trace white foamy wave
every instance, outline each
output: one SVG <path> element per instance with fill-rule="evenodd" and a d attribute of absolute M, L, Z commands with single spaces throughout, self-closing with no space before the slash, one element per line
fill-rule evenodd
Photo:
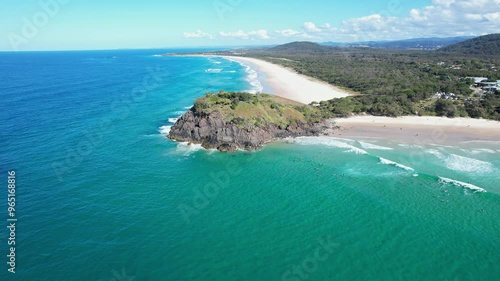
<path fill-rule="evenodd" d="M 224 69 L 216 69 L 210 68 L 206 70 L 205 71 L 205 72 L 210 73 L 219 73 Z"/>
<path fill-rule="evenodd" d="M 220 64 L 223 63 L 214 59 L 216 58 L 211 57 L 208 58 L 208 59 L 211 63 L 216 64 Z"/>
<path fill-rule="evenodd" d="M 162 57 L 162 55 L 156 54 L 154 55 L 152 56 L 154 57 Z"/>
<path fill-rule="evenodd" d="M 188 110 L 191 109 L 194 105 L 190 105 L 192 106 L 187 106 L 183 108 Z"/>
<path fill-rule="evenodd" d="M 157 130 L 161 133 L 160 134 L 164 135 L 168 135 L 169 134 L 172 127 L 173 126 L 162 126 Z"/>
<path fill-rule="evenodd" d="M 194 144 L 186 142 L 182 142 L 177 145 L 176 151 L 186 156 L 190 155 L 195 152 L 202 150 L 205 150 L 202 146 L 201 144 Z"/>
<path fill-rule="evenodd" d="M 381 146 L 369 143 L 367 143 L 359 141 L 359 144 L 365 149 L 382 150 L 393 150 L 393 148 Z"/>
<path fill-rule="evenodd" d="M 247 92 L 254 93 L 261 93 L 264 89 L 264 88 L 261 82 L 259 81 L 258 76 L 258 72 L 255 70 L 250 66 L 242 62 L 228 58 L 225 58 L 228 60 L 239 64 L 243 67 L 244 67 L 247 74 L 247 76 L 246 81 L 251 85 L 251 89 Z"/>
<path fill-rule="evenodd" d="M 295 143 L 302 145 L 323 145 L 340 148 L 347 149 L 349 149 L 345 152 L 352 152 L 358 154 L 369 154 L 366 151 L 346 143 L 339 141 L 338 139 L 325 137 L 301 137 L 294 140 L 292 141 Z"/>
<path fill-rule="evenodd" d="M 247 82 L 251 85 L 252 89 L 248 92 L 255 93 L 259 93 L 263 91 L 263 87 L 261 83 L 258 79 L 258 74 L 253 68 L 249 66 L 245 66 L 246 69 L 245 69 L 248 74 L 247 79 L 246 77 Z"/>
<path fill-rule="evenodd" d="M 398 146 L 405 148 L 422 148 L 422 146 L 413 144 L 398 144 Z"/>
<path fill-rule="evenodd" d="M 226 71 L 229 73 L 236 73 L 238 71 L 234 70 L 230 70 L 232 71 Z"/>
<path fill-rule="evenodd" d="M 180 118 L 168 118 L 168 122 L 173 123 L 175 124 L 178 120 Z"/>
<path fill-rule="evenodd" d="M 432 154 L 444 162 L 446 167 L 449 169 L 462 172 L 468 172 L 485 173 L 492 172 L 493 168 L 491 163 L 475 159 L 454 154 L 445 155 L 441 152 L 437 150 L 428 150 L 428 153 Z"/>
<path fill-rule="evenodd" d="M 183 115 L 188 111 L 177 111 L 173 112 L 173 115 L 178 116 L 179 116 L 179 117 Z"/>
<path fill-rule="evenodd" d="M 399 168 L 401 168 L 408 171 L 414 171 L 414 169 L 412 168 L 401 164 L 381 157 L 379 157 L 381 165 L 382 164 L 387 165 L 391 165 L 395 166 Z"/>
<path fill-rule="evenodd" d="M 439 177 L 439 180 L 441 183 L 452 184 L 459 187 L 464 187 L 473 190 L 477 192 L 487 192 L 486 190 L 480 187 L 473 185 L 469 183 L 466 183 L 450 179 L 442 177 Z"/>
<path fill-rule="evenodd" d="M 496 153 L 496 151 L 492 149 L 488 149 L 482 148 L 484 149 L 473 149 L 469 151 L 472 154 L 478 154 L 487 153 L 492 154 Z M 467 150 L 463 150 L 464 152 L 468 152 Z"/>

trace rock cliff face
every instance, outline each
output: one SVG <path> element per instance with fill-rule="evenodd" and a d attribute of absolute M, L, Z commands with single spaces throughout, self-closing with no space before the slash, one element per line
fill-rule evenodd
<path fill-rule="evenodd" d="M 238 120 L 236 119 L 227 123 L 220 112 L 216 111 L 206 114 L 196 112 L 193 108 L 183 115 L 172 128 L 168 137 L 176 141 L 200 144 L 205 148 L 210 149 L 217 149 L 224 152 L 231 151 L 235 151 L 239 149 L 256 150 L 260 148 L 265 144 L 277 139 L 289 137 L 310 136 L 314 136 L 318 135 L 327 128 L 326 123 L 312 123 L 306 124 L 299 121 L 290 123 L 286 128 L 281 128 L 273 124 L 266 124 L 258 126 L 245 126 L 237 125 Z"/>

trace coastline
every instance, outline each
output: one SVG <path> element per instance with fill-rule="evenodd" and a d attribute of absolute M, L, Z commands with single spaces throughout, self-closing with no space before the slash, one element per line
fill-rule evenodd
<path fill-rule="evenodd" d="M 461 143 L 482 141 L 487 142 L 500 142 L 500 122 L 491 120 L 464 118 L 452 118 L 425 116 L 407 116 L 396 118 L 365 115 L 346 118 L 331 119 L 330 123 L 335 123 L 338 129 L 329 129 L 328 136 L 356 139 L 374 139 L 404 142 L 410 144 L 456 145 Z M 270 94 L 303 104 L 308 104 L 314 101 L 319 101 L 350 96 L 351 94 L 346 91 L 319 80 L 299 74 L 287 68 L 258 59 L 234 56 L 200 55 L 188 55 L 188 56 L 211 57 L 219 57 L 239 63 L 244 67 L 249 75 L 256 75 L 255 79 L 259 81 L 261 89 Z"/>
<path fill-rule="evenodd" d="M 406 143 L 415 144 L 456 145 L 470 142 L 496 142 L 500 143 L 500 122 L 491 120 L 476 119 L 468 118 L 454 118 L 418 116 L 409 116 L 396 118 L 371 116 L 356 116 L 348 118 L 342 118 L 333 120 L 340 129 L 334 132 L 332 136 L 338 136 L 355 139 L 382 139 L 394 141 L 401 141 Z"/>
<path fill-rule="evenodd" d="M 265 78 L 264 83 L 269 85 L 274 91 L 274 95 L 306 104 L 323 101 L 350 96 L 351 94 L 346 91 L 319 80 L 299 74 L 289 69 L 263 60 L 253 58 L 230 56 L 220 56 L 223 58 L 245 64 L 249 64 L 257 69 L 257 71 L 263 73 Z"/>

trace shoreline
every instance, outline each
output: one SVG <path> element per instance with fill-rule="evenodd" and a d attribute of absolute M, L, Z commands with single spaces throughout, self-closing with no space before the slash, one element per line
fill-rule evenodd
<path fill-rule="evenodd" d="M 218 56 L 225 59 L 244 64 L 250 64 L 250 67 L 254 67 L 258 72 L 262 73 L 264 77 L 264 81 L 260 81 L 262 85 L 266 84 L 270 86 L 274 92 L 271 94 L 306 104 L 350 96 L 352 95 L 346 91 L 322 81 L 303 75 L 297 73 L 292 70 L 286 68 L 263 60 L 252 58 L 232 56 Z"/>
<path fill-rule="evenodd" d="M 356 139 L 375 139 L 404 142 L 410 144 L 421 144 L 452 145 L 463 144 L 469 142 L 493 142 L 500 143 L 500 121 L 466 118 L 454 118 L 418 116 L 409 116 L 396 118 L 372 116 L 353 116 L 355 117 L 334 119 L 335 125 L 341 127 L 332 133 L 332 136 Z"/>
<path fill-rule="evenodd" d="M 406 116 L 397 118 L 363 115 L 346 118 L 329 119 L 329 122 L 341 128 L 328 130 L 327 136 L 364 140 L 373 139 L 395 141 L 399 141 L 410 144 L 421 144 L 454 145 L 462 143 L 483 141 L 500 143 L 500 121 L 466 118 L 451 118 L 427 116 Z M 299 74 L 287 68 L 258 59 L 243 57 L 215 55 L 185 55 L 185 56 L 208 57 L 218 57 L 239 63 L 244 67 L 253 69 L 257 74 L 257 78 L 264 90 L 269 87 L 273 90 L 267 93 L 290 100 L 305 104 L 336 98 L 351 96 L 347 91 L 337 88 L 325 82 Z"/>

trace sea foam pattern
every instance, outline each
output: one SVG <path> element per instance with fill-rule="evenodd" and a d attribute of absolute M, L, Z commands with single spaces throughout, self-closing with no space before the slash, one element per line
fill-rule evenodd
<path fill-rule="evenodd" d="M 414 169 L 410 167 L 404 165 L 387 159 L 380 157 L 379 156 L 380 162 L 381 164 L 388 165 L 392 165 L 405 170 L 410 171 L 414 171 Z"/>
<path fill-rule="evenodd" d="M 466 183 L 448 178 L 440 177 L 439 178 L 440 183 L 452 184 L 459 187 L 463 187 L 474 191 L 477 192 L 487 192 L 486 190 L 480 187 L 473 185 L 469 183 Z"/>
<path fill-rule="evenodd" d="M 323 145 L 327 146 L 340 148 L 347 149 L 346 152 L 352 152 L 358 154 L 368 154 L 368 152 L 364 150 L 344 142 L 340 141 L 339 140 L 335 138 L 323 137 L 301 137 L 293 140 L 294 143 L 302 145 Z"/>
<path fill-rule="evenodd" d="M 472 158 L 462 156 L 454 154 L 448 154 L 446 155 L 439 151 L 434 149 L 432 149 L 427 152 L 435 156 L 441 160 L 444 161 L 445 165 L 448 169 L 462 172 L 466 172 L 485 173 L 492 172 L 493 168 L 492 164 L 488 162 Z"/>

